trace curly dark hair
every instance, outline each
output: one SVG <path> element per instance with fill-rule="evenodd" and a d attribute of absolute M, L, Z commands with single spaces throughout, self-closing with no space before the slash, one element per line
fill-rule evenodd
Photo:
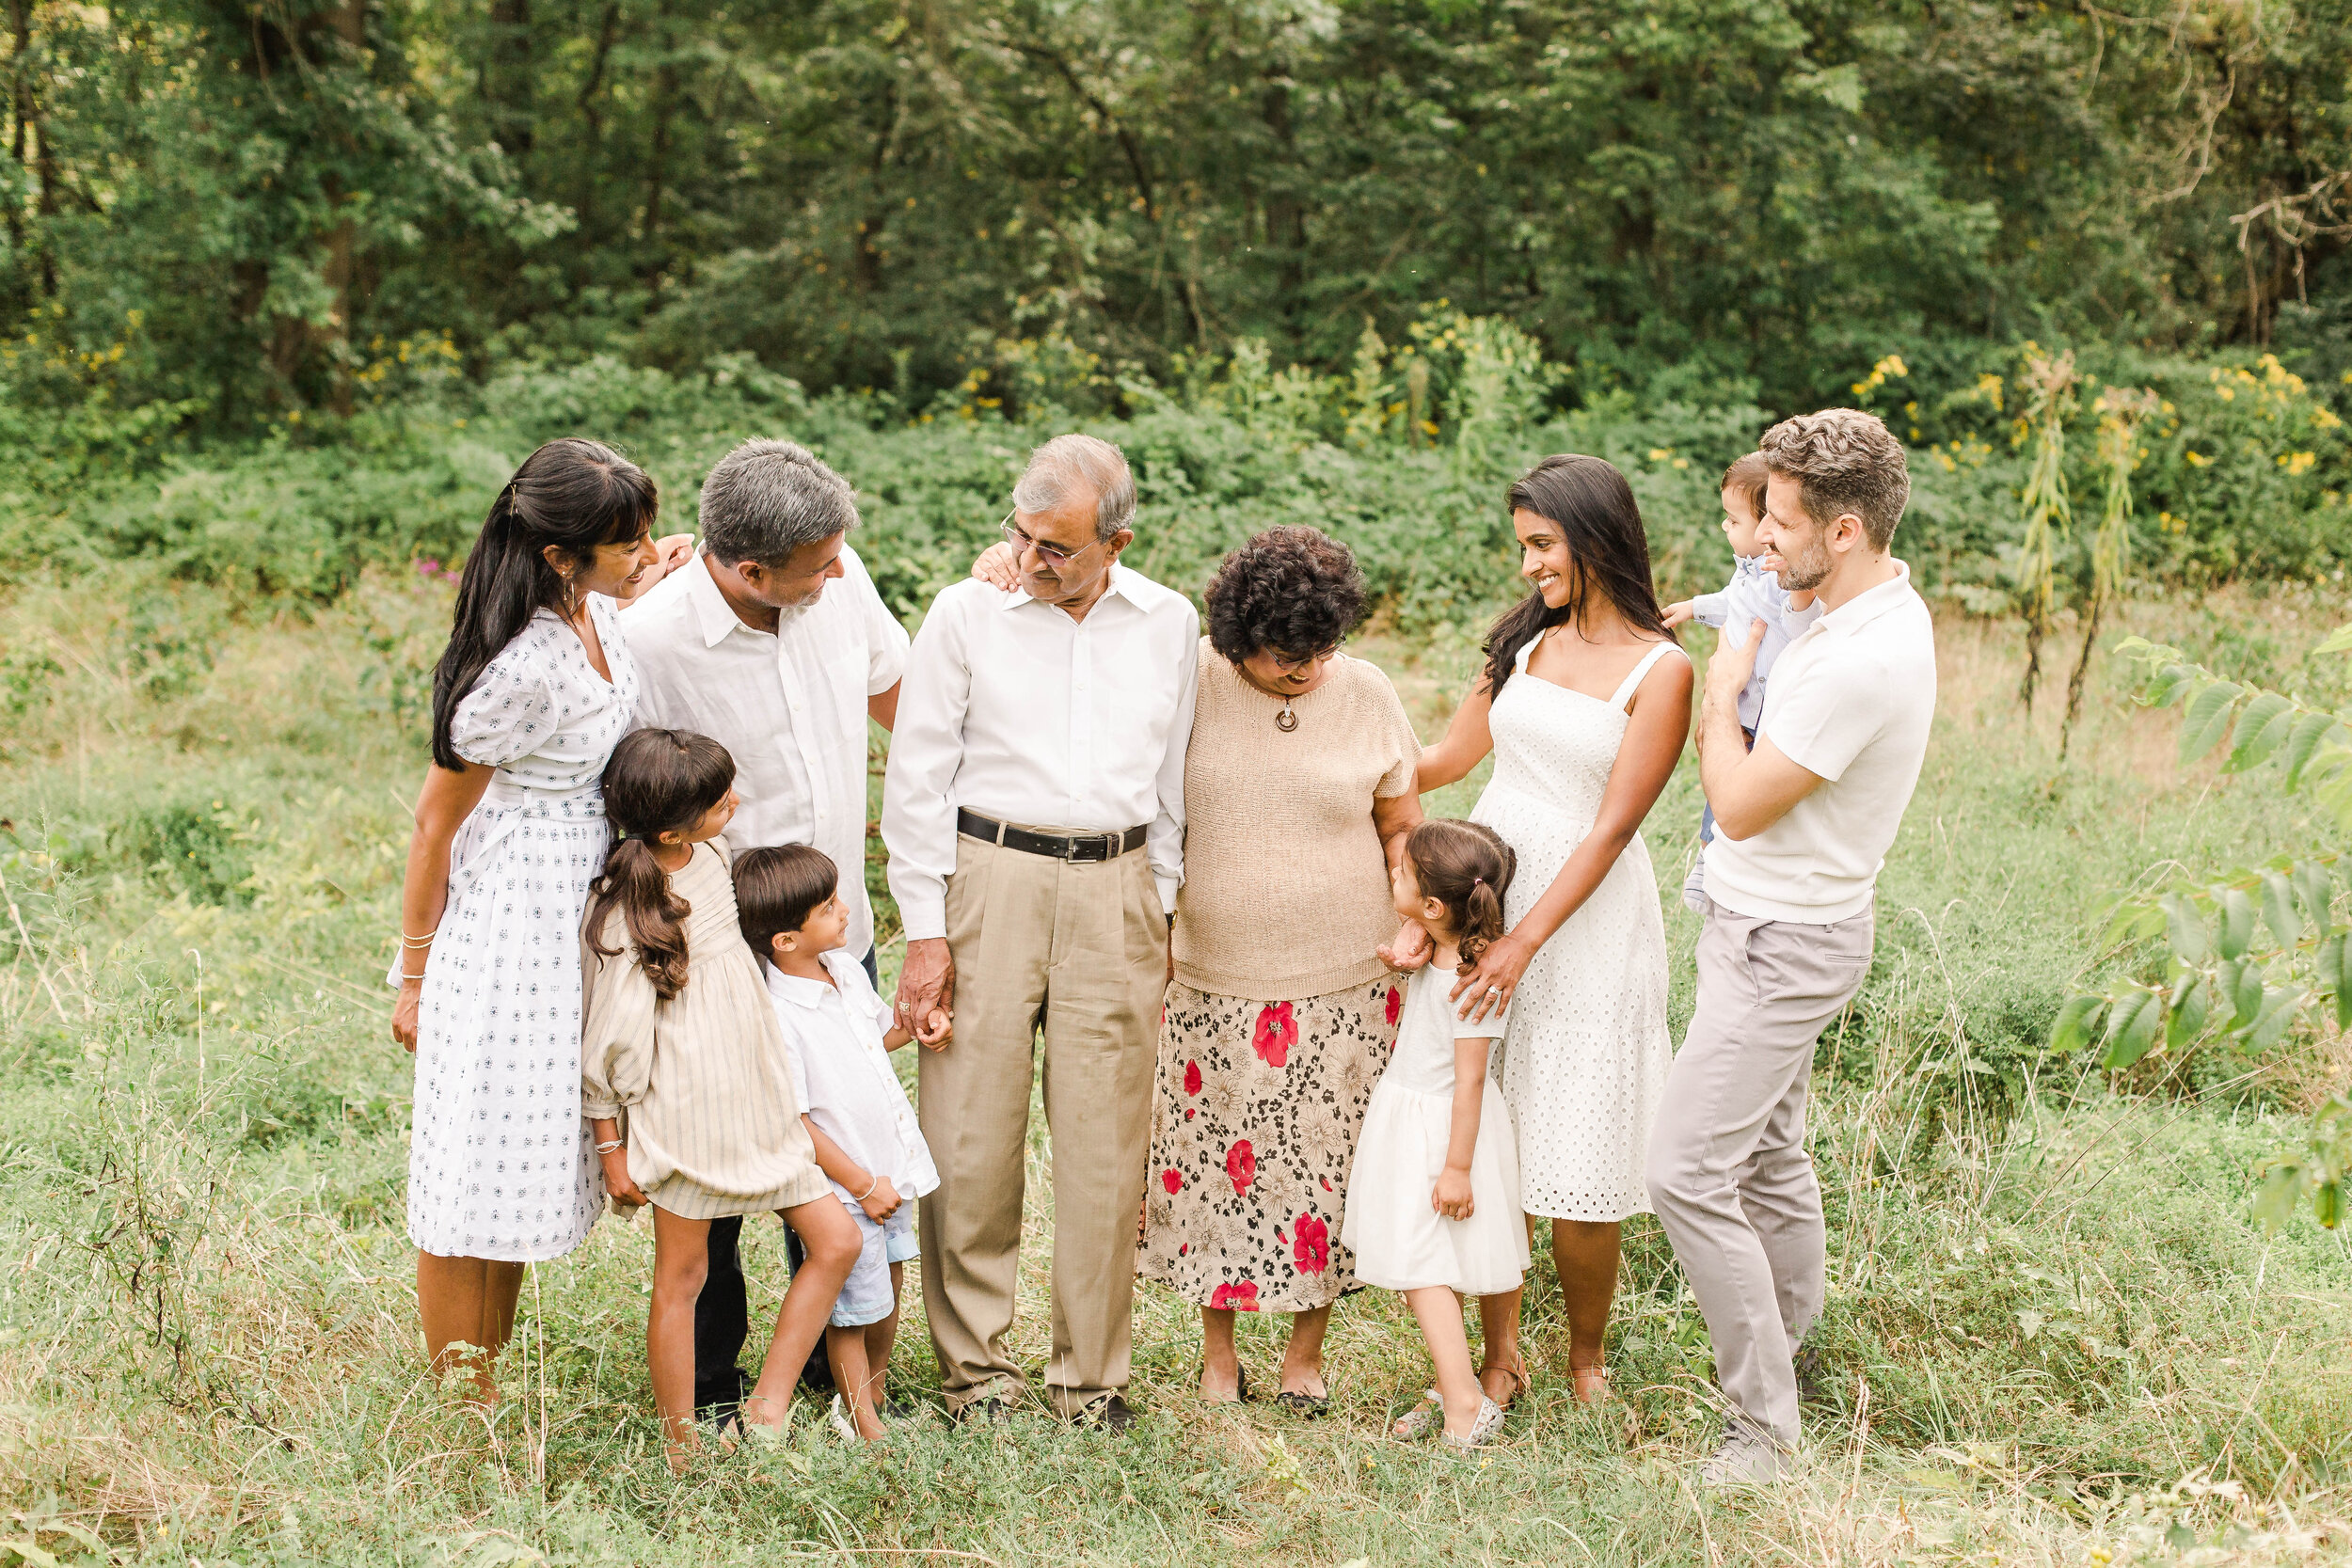
<path fill-rule="evenodd" d="M 1206 590 L 1210 642 L 1218 654 L 1236 664 L 1265 648 L 1290 657 L 1320 653 L 1335 645 L 1366 615 L 1366 582 L 1347 546 L 1312 527 L 1296 525 L 1269 528 L 1226 556 Z"/>

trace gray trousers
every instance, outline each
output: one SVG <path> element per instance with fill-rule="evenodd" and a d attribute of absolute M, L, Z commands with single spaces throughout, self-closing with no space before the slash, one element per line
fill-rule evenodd
<path fill-rule="evenodd" d="M 1816 1040 L 1859 988 L 1869 968 L 1875 928 L 1872 911 L 1824 926 L 1753 919 L 1709 904 L 1696 949 L 1696 1004 L 1684 1042 L 1669 1071 L 1648 1153 L 1646 1177 L 1652 1203 L 1707 1321 L 1721 1385 L 1741 1419 L 1790 1449 L 1801 1436 L 1793 1350 L 1818 1316 L 1823 1301 L 1825 1244 L 1820 1194 L 1804 1141 L 1809 1076 Z"/>

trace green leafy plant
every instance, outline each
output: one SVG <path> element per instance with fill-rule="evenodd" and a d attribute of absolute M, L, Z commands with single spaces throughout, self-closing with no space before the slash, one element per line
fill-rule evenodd
<path fill-rule="evenodd" d="M 2026 634 L 2026 664 L 2020 685 L 2020 703 L 2030 712 L 2041 671 L 2041 652 L 2057 603 L 2056 551 L 2071 528 L 2072 511 L 2065 467 L 2066 420 L 2074 409 L 2078 377 L 2071 349 L 2053 358 L 2029 342 L 2019 380 L 2029 390 L 2030 402 L 2019 432 L 2030 431 L 2035 451 L 2021 498 L 2025 528 L 2016 564 L 2017 589 Z"/>
<path fill-rule="evenodd" d="M 2123 897 L 2113 904 L 2101 946 L 2108 953 L 2141 956 L 2103 990 L 2077 993 L 2065 1003 L 2052 1031 L 2053 1049 L 2074 1052 L 2097 1040 L 2102 1066 L 2119 1072 L 2158 1053 L 2181 1054 L 2210 1039 L 2231 1039 L 2256 1053 L 2271 1049 L 2297 1027 L 2352 1029 L 2352 927 L 2337 917 L 2337 880 L 2352 869 L 2343 844 L 2352 833 L 2352 706 L 2328 711 L 2286 694 L 2232 681 L 2190 661 L 2177 650 L 2134 636 L 2115 650 L 2144 672 L 2137 700 L 2149 706 L 2181 705 L 2180 757 L 2191 763 L 2228 740 L 2223 771 L 2238 774 L 2277 763 L 2284 789 L 2310 794 L 2335 842 L 2310 842 L 2255 865 Z M 2345 1085 L 2318 1111 L 2302 1147 L 2278 1154 L 2263 1168 L 2258 1203 L 2265 1220 L 2280 1223 L 2307 1197 L 2323 1226 L 2339 1225 L 2352 1180 L 2352 1085 Z M 2321 654 L 2352 653 L 2352 626 L 2345 626 L 2319 644 Z"/>

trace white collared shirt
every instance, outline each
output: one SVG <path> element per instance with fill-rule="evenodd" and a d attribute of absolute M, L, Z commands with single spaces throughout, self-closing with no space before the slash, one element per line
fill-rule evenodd
<path fill-rule="evenodd" d="M 633 726 L 681 729 L 711 736 L 735 756 L 740 807 L 723 836 L 731 852 L 789 843 L 810 844 L 834 860 L 850 918 L 846 940 L 851 956 L 863 956 L 873 944 L 873 919 L 865 881 L 867 793 L 867 698 L 898 683 L 905 666 L 909 637 L 882 602 L 855 552 L 844 544 L 841 578 L 828 581 L 816 604 L 782 613 L 774 634 L 745 626 L 722 595 L 702 555 L 664 578 L 622 615 L 622 627 L 643 681 Z"/>
<path fill-rule="evenodd" d="M 892 1022 L 892 1008 L 879 997 L 858 960 L 844 947 L 821 956 L 834 984 L 786 974 L 763 959 L 761 965 L 771 1004 L 785 1037 L 794 1089 L 808 1117 L 853 1161 L 869 1173 L 887 1177 L 900 1196 L 912 1199 L 935 1190 L 939 1177 L 908 1097 L 896 1073 L 882 1039 Z M 853 1205 L 863 1196 L 835 1181 L 833 1190 Z"/>
<path fill-rule="evenodd" d="M 1105 593 L 1080 622 L 1050 604 L 966 578 L 941 593 L 913 642 L 887 768 L 882 830 L 889 853 L 889 881 L 910 941 L 946 935 L 945 886 L 956 864 L 956 812 L 961 807 L 1013 825 L 1096 832 L 1147 826 L 1147 851 L 1165 909 L 1172 911 L 1182 874 L 1184 763 L 1194 712 L 1200 616 L 1187 598 L 1116 563 Z"/>
<path fill-rule="evenodd" d="M 1859 913 L 1870 906 L 1876 879 L 1918 781 L 1932 723 L 1937 680 L 1931 615 L 1899 560 L 1899 575 L 1823 614 L 1783 652 L 1766 692 L 1760 732 L 1786 755 L 1823 780 L 1769 829 L 1735 842 L 1719 831 L 1705 851 L 1706 896 L 1729 911 L 1756 919 L 1826 925 Z"/>

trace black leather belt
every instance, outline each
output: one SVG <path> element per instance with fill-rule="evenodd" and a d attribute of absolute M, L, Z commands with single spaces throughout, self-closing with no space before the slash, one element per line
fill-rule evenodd
<path fill-rule="evenodd" d="M 991 819 L 969 810 L 958 809 L 957 832 L 1012 849 L 1079 863 L 1108 862 L 1144 846 L 1147 828 L 1139 826 L 1119 832 L 1063 835 L 1041 833 Z"/>

